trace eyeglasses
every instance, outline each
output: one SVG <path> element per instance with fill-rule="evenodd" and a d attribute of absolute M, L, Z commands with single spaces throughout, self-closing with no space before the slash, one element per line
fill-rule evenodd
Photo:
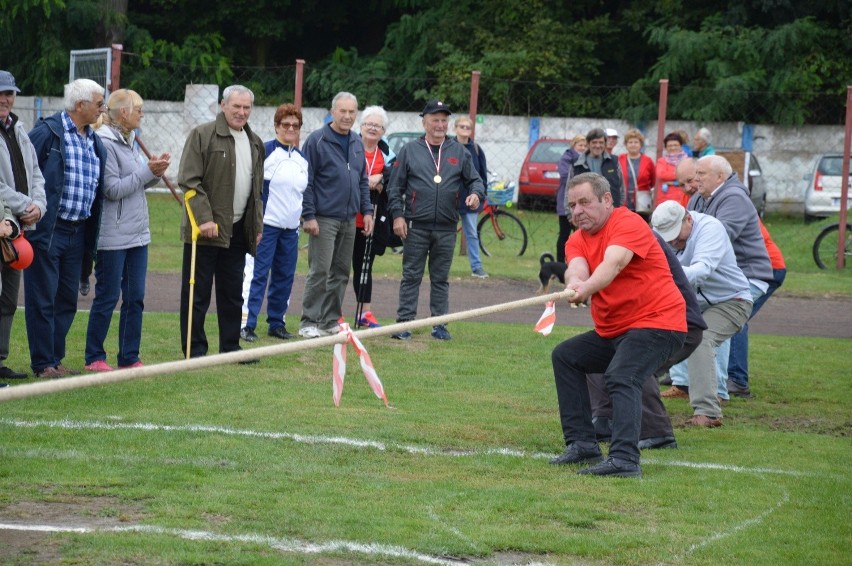
<path fill-rule="evenodd" d="M 380 124 L 372 123 L 363 123 L 362 126 L 363 127 L 370 130 L 383 130 L 384 126 Z"/>
<path fill-rule="evenodd" d="M 287 130 L 291 130 L 296 131 L 300 130 L 301 126 L 300 124 L 296 123 L 279 122 L 279 126 L 286 131 Z"/>
<path fill-rule="evenodd" d="M 472 129 L 471 128 L 471 126 L 466 124 L 460 124 L 456 126 L 457 129 L 468 130 Z"/>
<path fill-rule="evenodd" d="M 100 109 L 104 108 L 105 104 L 104 100 L 102 99 L 95 105 Z M 94 102 L 89 100 L 85 100 L 81 102 L 84 102 L 90 104 L 94 104 Z"/>

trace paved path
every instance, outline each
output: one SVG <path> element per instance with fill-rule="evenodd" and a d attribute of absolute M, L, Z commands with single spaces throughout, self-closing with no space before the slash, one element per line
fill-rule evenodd
<path fill-rule="evenodd" d="M 794 336 L 852 338 L 852 298 L 804 298 L 784 295 L 782 286 L 781 293 L 772 297 L 750 325 L 751 333 Z M 484 280 L 456 277 L 451 280 L 450 297 L 450 312 L 455 312 L 527 298 L 535 293 L 538 283 L 491 278 Z M 167 273 L 149 273 L 147 283 L 146 310 L 152 312 L 177 312 L 179 305 L 180 275 Z M 398 279 L 383 278 L 374 281 L 373 310 L 377 317 L 384 321 L 392 321 L 395 317 L 398 300 Z M 511 310 L 474 320 L 535 324 L 544 309 L 537 306 Z M 589 310 L 584 308 L 571 309 L 566 305 L 557 305 L 557 319 L 559 324 L 574 326 L 592 326 Z M 296 316 L 300 315 L 304 276 L 297 276 L 292 295 L 288 319 L 295 328 Z M 421 289 L 418 314 L 422 318 L 428 316 L 428 279 L 425 279 Z M 343 308 L 348 317 L 354 316 L 355 307 L 354 294 L 350 285 Z M 80 309 L 87 309 L 91 306 L 92 293 L 87 297 L 80 297 Z M 215 309 L 215 301 L 210 310 Z"/>

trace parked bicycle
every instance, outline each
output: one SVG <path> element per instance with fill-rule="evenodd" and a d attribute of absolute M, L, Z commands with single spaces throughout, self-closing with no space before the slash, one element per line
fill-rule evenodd
<path fill-rule="evenodd" d="M 815 241 L 813 247 L 813 257 L 817 265 L 821 269 L 826 269 L 835 267 L 837 262 L 838 252 L 838 246 L 840 234 L 840 224 L 836 223 L 826 227 L 820 232 Z M 845 266 L 849 266 L 850 261 L 852 261 L 852 224 L 848 223 L 846 225 L 844 250 L 845 260 Z"/>
<path fill-rule="evenodd" d="M 500 256 L 523 256 L 528 244 L 528 234 L 520 218 L 500 207 L 511 202 L 514 195 L 515 183 L 498 182 L 490 185 L 488 190 L 487 201 L 482 211 L 477 227 L 480 249 L 487 257 Z"/>

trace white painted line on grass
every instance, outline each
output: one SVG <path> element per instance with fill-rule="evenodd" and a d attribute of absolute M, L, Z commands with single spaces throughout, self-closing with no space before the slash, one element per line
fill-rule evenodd
<path fill-rule="evenodd" d="M 723 532 L 715 533 L 702 541 L 692 545 L 686 550 L 686 554 L 690 554 L 722 539 L 732 536 L 745 529 L 762 523 L 768 516 L 788 503 L 790 499 L 789 493 L 785 490 L 782 496 L 775 504 L 758 515 L 739 524 Z M 683 561 L 683 556 L 673 558 L 673 562 L 677 563 Z"/>
<path fill-rule="evenodd" d="M 444 449 L 360 439 L 339 436 L 307 435 L 295 433 L 259 431 L 210 425 L 166 425 L 150 423 L 125 423 L 113 422 L 60 420 L 52 421 L 27 421 L 15 419 L 0 419 L 0 424 L 20 428 L 36 428 L 40 427 L 79 430 L 130 430 L 172 432 L 208 433 L 291 441 L 308 444 L 337 444 L 354 448 L 369 448 L 381 451 L 395 450 L 418 455 L 464 457 L 494 455 L 520 458 L 549 459 L 557 455 L 538 452 L 531 453 L 509 448 L 491 448 L 467 450 L 457 449 Z M 664 466 L 690 467 L 695 469 L 722 470 L 738 473 L 772 474 L 799 477 L 815 476 L 826 477 L 824 473 L 807 472 L 761 467 L 749 467 L 724 464 L 658 460 L 651 458 L 643 458 L 643 463 Z"/>
<path fill-rule="evenodd" d="M 350 552 L 374 556 L 387 556 L 398 558 L 416 560 L 420 562 L 445 566 L 455 566 L 463 562 L 450 560 L 413 551 L 399 546 L 374 543 L 363 543 L 335 540 L 322 543 L 314 543 L 293 539 L 279 538 L 255 534 L 239 535 L 226 535 L 204 531 L 168 528 L 148 525 L 131 525 L 110 527 L 65 526 L 57 525 L 34 525 L 11 523 L 0 523 L 0 530 L 6 530 L 53 533 L 80 533 L 84 534 L 100 532 L 134 532 L 175 536 L 183 539 L 218 542 L 235 542 L 259 544 L 281 551 L 308 554 L 339 552 Z"/>

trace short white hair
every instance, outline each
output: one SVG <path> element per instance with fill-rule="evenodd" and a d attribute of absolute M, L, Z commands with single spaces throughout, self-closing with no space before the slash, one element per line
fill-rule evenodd
<path fill-rule="evenodd" d="M 232 94 L 243 94 L 248 93 L 253 106 L 254 100 L 254 95 L 252 91 L 248 88 L 242 85 L 231 85 L 227 87 L 223 90 L 222 101 L 226 102 Z"/>
<path fill-rule="evenodd" d="M 105 94 L 105 88 L 93 80 L 87 79 L 77 79 L 64 86 L 64 109 L 67 111 L 75 111 L 77 102 L 94 100 L 94 94 Z"/>
<path fill-rule="evenodd" d="M 361 113 L 361 122 L 362 124 L 366 121 L 368 117 L 373 116 L 377 116 L 382 122 L 383 127 L 387 128 L 389 121 L 387 113 L 382 106 L 375 105 L 366 107 Z"/>
<path fill-rule="evenodd" d="M 695 136 L 705 141 L 709 146 L 712 142 L 712 135 L 708 128 L 701 127 L 697 132 Z"/>
<path fill-rule="evenodd" d="M 357 100 L 355 95 L 349 92 L 341 91 L 334 96 L 332 100 L 331 107 L 332 109 L 336 108 L 337 103 L 339 100 L 346 99 L 355 101 L 356 109 L 358 105 Z"/>
<path fill-rule="evenodd" d="M 732 174 L 733 170 L 729 161 L 721 155 L 710 155 L 699 159 L 699 163 L 705 164 L 710 170 L 715 172 L 726 178 Z"/>

